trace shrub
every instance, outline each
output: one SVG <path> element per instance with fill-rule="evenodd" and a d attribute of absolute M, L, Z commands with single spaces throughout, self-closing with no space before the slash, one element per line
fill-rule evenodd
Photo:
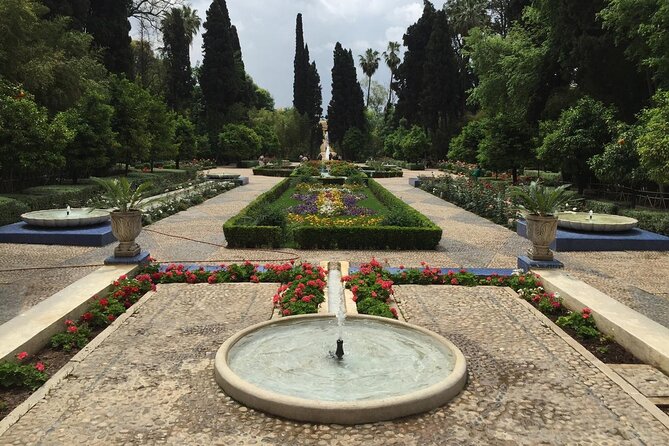
<path fill-rule="evenodd" d="M 92 335 L 91 331 L 87 324 L 76 325 L 73 321 L 68 320 L 64 321 L 67 327 L 66 331 L 55 335 L 51 339 L 51 346 L 55 348 L 59 348 L 65 351 L 70 351 L 73 349 L 81 349 L 88 343 Z"/>
<path fill-rule="evenodd" d="M 244 125 L 238 124 L 226 124 L 219 136 L 219 146 L 222 151 L 221 155 L 227 159 L 234 160 L 238 162 L 244 159 L 251 159 L 259 157 L 262 143 L 262 139 L 255 131 Z"/>
<path fill-rule="evenodd" d="M 669 236 L 669 212 L 665 211 L 656 211 L 636 209 L 626 209 L 621 212 L 622 215 L 637 219 L 639 222 L 639 228 L 649 231 Z"/>
<path fill-rule="evenodd" d="M 613 214 L 618 214 L 619 209 L 617 204 L 613 202 L 597 200 L 586 200 L 584 206 L 587 211 L 591 210 L 596 213 Z"/>
<path fill-rule="evenodd" d="M 10 224 L 19 221 L 21 214 L 28 212 L 32 209 L 27 204 L 11 198 L 0 196 L 0 226 Z"/>
<path fill-rule="evenodd" d="M 566 316 L 559 317 L 556 321 L 556 324 L 561 327 L 568 327 L 574 330 L 577 336 L 581 338 L 596 338 L 601 337 L 601 333 L 597 328 L 593 319 L 590 309 L 586 307 L 579 313 L 575 312 L 571 312 Z"/>
<path fill-rule="evenodd" d="M 6 388 L 25 387 L 33 390 L 41 386 L 49 378 L 44 371 L 45 367 L 43 363 L 39 362 L 35 364 L 31 364 L 23 363 L 29 356 L 27 352 L 21 352 L 15 356 L 20 363 L 6 361 L 0 362 L 0 387 Z"/>
<path fill-rule="evenodd" d="M 384 226 L 416 227 L 419 227 L 423 225 L 423 222 L 421 218 L 403 208 L 392 208 L 386 215 L 381 223 Z"/>
<path fill-rule="evenodd" d="M 389 318 L 393 318 L 395 317 L 388 306 L 388 305 L 381 301 L 376 299 L 364 299 L 357 302 L 356 305 L 357 309 L 360 314 L 364 314 Z"/>
<path fill-rule="evenodd" d="M 330 175 L 335 176 L 340 176 L 347 177 L 356 173 L 360 171 L 359 170 L 356 165 L 351 163 L 340 161 L 332 161 L 327 164 L 329 168 Z"/>

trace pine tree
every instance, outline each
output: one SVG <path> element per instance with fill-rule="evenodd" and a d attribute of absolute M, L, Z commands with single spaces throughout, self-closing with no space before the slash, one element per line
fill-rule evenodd
<path fill-rule="evenodd" d="M 334 50 L 334 64 L 332 70 L 332 98 L 328 107 L 328 123 L 330 140 L 336 145 L 341 153 L 341 144 L 347 131 L 352 128 L 356 128 L 362 132 L 365 131 L 364 101 L 361 87 L 357 80 L 357 75 L 351 50 L 345 50 L 338 41 Z M 342 154 L 349 158 L 353 158 L 354 154 Z"/>
<path fill-rule="evenodd" d="M 102 49 L 104 66 L 111 72 L 117 74 L 124 74 L 129 78 L 133 78 L 133 61 L 130 33 L 131 27 L 128 17 L 130 0 L 96 0 L 91 2 L 90 13 L 87 25 L 87 32 L 93 35 L 95 45 Z"/>
<path fill-rule="evenodd" d="M 303 35 L 303 30 L 302 15 L 298 13 L 296 21 L 296 44 L 294 62 L 293 107 L 300 113 L 308 113 L 308 102 L 309 88 L 308 84 L 309 60 L 308 50 L 305 45 Z"/>
<path fill-rule="evenodd" d="M 190 105 L 192 101 L 193 83 L 192 72 L 190 62 L 188 37 L 184 20 L 183 11 L 179 8 L 173 8 L 166 16 L 162 23 L 163 33 L 164 51 L 167 63 L 167 74 L 166 99 L 169 106 L 175 111 L 184 112 Z"/>
<path fill-rule="evenodd" d="M 245 89 L 246 77 L 239 65 L 236 58 L 241 56 L 236 32 L 232 27 L 225 0 L 213 0 L 211 5 L 207 12 L 206 20 L 204 24 L 205 31 L 203 35 L 203 61 L 200 73 L 200 79 L 208 128 L 211 141 L 217 141 L 219 132 L 228 118 L 226 114 L 231 111 L 231 107 L 240 100 Z"/>
<path fill-rule="evenodd" d="M 419 104 L 423 89 L 424 67 L 426 56 L 426 51 L 432 31 L 434 19 L 436 12 L 434 6 L 429 1 L 424 0 L 424 9 L 421 18 L 414 24 L 409 27 L 403 39 L 406 50 L 402 64 L 397 69 L 397 81 L 394 87 L 397 93 L 398 100 L 395 117 L 396 119 L 405 118 L 411 125 L 420 123 Z"/>

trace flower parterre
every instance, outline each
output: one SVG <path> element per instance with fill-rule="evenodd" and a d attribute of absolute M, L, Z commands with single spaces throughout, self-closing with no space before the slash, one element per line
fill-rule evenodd
<path fill-rule="evenodd" d="M 355 187 L 338 187 L 307 184 L 303 183 L 297 186 L 297 193 L 292 196 L 301 203 L 288 209 L 288 220 L 293 223 L 316 225 L 334 224 L 350 226 L 364 224 L 377 224 L 382 220 L 378 218 L 368 218 L 376 212 L 368 208 L 357 206 L 358 201 L 368 198 L 363 192 L 355 191 Z"/>

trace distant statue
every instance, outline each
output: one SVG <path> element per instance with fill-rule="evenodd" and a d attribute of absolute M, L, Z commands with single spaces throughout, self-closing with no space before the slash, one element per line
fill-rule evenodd
<path fill-rule="evenodd" d="M 325 118 L 321 118 L 319 122 L 322 128 L 323 134 L 323 141 L 320 148 L 320 153 L 319 158 L 322 160 L 328 160 L 335 159 L 337 154 L 330 146 L 329 139 L 328 127 L 328 123 Z"/>

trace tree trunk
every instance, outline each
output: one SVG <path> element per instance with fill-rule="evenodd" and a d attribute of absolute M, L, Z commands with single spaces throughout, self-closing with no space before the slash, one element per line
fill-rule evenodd
<path fill-rule="evenodd" d="M 512 181 L 513 185 L 517 185 L 518 183 L 518 169 L 515 165 L 513 168 L 512 166 Z"/>
<path fill-rule="evenodd" d="M 391 75 L 389 87 L 389 92 L 388 101 L 386 106 L 386 110 L 389 107 L 392 101 L 392 86 L 393 78 L 393 74 L 391 71 Z"/>
<path fill-rule="evenodd" d="M 368 79 L 368 88 L 367 93 L 366 108 L 370 107 L 369 106 L 369 101 L 371 86 L 371 76 L 369 76 Z"/>

